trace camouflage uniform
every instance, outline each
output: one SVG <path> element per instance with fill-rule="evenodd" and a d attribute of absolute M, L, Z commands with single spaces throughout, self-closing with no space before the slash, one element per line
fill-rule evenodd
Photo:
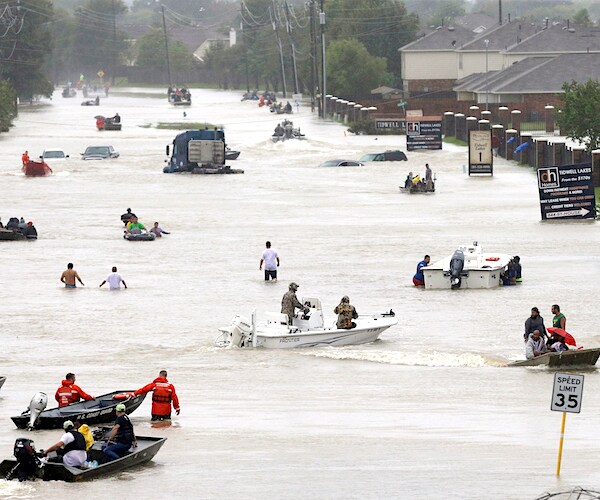
<path fill-rule="evenodd" d="M 342 298 L 342 302 L 334 309 L 334 313 L 338 314 L 338 320 L 336 326 L 340 329 L 349 329 L 353 328 L 357 325 L 351 321 L 354 319 L 359 318 L 355 308 Z"/>
<path fill-rule="evenodd" d="M 289 291 L 285 293 L 282 300 L 282 304 L 281 313 L 287 314 L 290 324 L 295 312 L 295 308 L 303 309 L 304 307 L 299 301 L 294 290 L 290 289 Z"/>

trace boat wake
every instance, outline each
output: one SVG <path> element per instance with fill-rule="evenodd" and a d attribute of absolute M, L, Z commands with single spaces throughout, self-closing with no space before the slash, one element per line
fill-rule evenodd
<path fill-rule="evenodd" d="M 467 353 L 427 352 L 413 351 L 409 352 L 364 350 L 336 348 L 337 349 L 323 349 L 310 351 L 306 350 L 297 351 L 304 355 L 341 360 L 365 361 L 386 364 L 412 366 L 445 367 L 472 367 L 495 366 L 507 366 L 507 360 L 479 353 Z"/>
<path fill-rule="evenodd" d="M 22 499 L 31 498 L 34 496 L 36 490 L 34 486 L 30 484 L 20 483 L 21 482 L 6 481 L 2 480 L 4 481 L 0 481 L 0 498 Z"/>

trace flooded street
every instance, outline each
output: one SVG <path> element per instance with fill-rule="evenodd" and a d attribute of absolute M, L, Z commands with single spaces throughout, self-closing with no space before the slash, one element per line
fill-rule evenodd
<path fill-rule="evenodd" d="M 108 478 L 81 484 L 0 482 L 0 497 L 21 498 L 410 498 L 529 498 L 578 486 L 599 489 L 600 374 L 587 371 L 581 414 L 568 416 L 561 479 L 555 477 L 561 414 L 549 411 L 554 373 L 544 369 L 508 368 L 505 364 L 524 357 L 523 326 L 532 306 L 538 306 L 547 326 L 552 326 L 551 304 L 558 303 L 568 320 L 567 328 L 584 347 L 599 346 L 597 294 L 600 269 L 598 224 L 541 223 L 535 173 L 498 158 L 494 177 L 469 178 L 463 171 L 467 148 L 444 144 L 444 151 L 407 153 L 409 160 L 342 169 L 317 168 L 322 161 L 336 158 L 357 159 L 365 153 L 406 147 L 399 136 L 351 136 L 341 124 L 318 121 L 306 107 L 291 117 L 308 139 L 274 144 L 269 138 L 280 118 L 250 101 L 240 102 L 241 93 L 192 89 L 194 104 L 184 111 L 170 107 L 162 89 L 117 89 L 97 107 L 81 107 L 81 98 L 63 99 L 58 90 L 47 104 L 22 109 L 10 133 L 0 135 L 0 216 L 5 224 L 12 215 L 33 221 L 40 235 L 37 241 L 1 242 L 0 303 L 4 312 L 0 329 L 0 375 L 8 378 L 0 393 L 0 460 L 11 456 L 15 439 L 25 435 L 9 419 L 23 411 L 36 391 L 46 392 L 54 407 L 53 395 L 67 371 L 77 373 L 77 384 L 92 395 L 143 387 L 165 368 L 180 397 L 181 413 L 167 429 L 150 425 L 150 396 L 131 417 L 138 435 L 165 436 L 169 440 L 150 464 Z M 297 350 L 224 350 L 213 347 L 219 327 L 228 325 L 233 315 L 277 311 L 291 280 L 301 285 L 297 295 L 321 298 L 327 323 L 334 320 L 333 309 L 346 294 L 360 313 L 380 313 L 393 307 L 399 322 L 371 345 Z M 490 290 L 420 290 L 411 285 L 416 264 L 428 253 L 434 262 L 477 240 L 485 251 L 521 256 L 524 284 Z M 228 145 L 243 152 L 230 166 L 245 169 L 245 175 L 207 176 L 163 174 L 165 147 L 179 131 L 144 126 L 183 121 L 224 125 Z M 119 217 L 130 206 L 148 228 L 155 221 L 172 234 L 148 243 L 125 242 Z M 62 148 L 71 158 L 51 165 L 53 176 L 26 179 L 19 166 L 24 149 L 37 158 L 45 148 Z M 422 175 L 427 161 L 437 176 L 435 195 L 408 195 L 398 192 L 409 170 Z M 268 239 L 281 257 L 278 283 L 265 283 L 257 264 Z M 88 145 L 110 145 L 120 152 L 120 159 L 82 162 L 78 156 Z M 71 261 L 87 286 L 66 291 L 58 278 Z M 98 286 L 116 265 L 130 289 L 114 293 Z M 122 115 L 122 132 L 96 131 L 94 115 Z M 36 431 L 31 435 L 40 449 L 58 441 L 61 431 Z"/>

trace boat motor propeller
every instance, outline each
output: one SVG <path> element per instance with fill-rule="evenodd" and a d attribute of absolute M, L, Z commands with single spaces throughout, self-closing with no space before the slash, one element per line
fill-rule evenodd
<path fill-rule="evenodd" d="M 460 288 L 461 284 L 461 277 L 463 276 L 464 260 L 464 254 L 462 250 L 456 250 L 453 255 L 450 262 L 450 267 L 449 271 L 451 286 L 452 289 Z"/>
<path fill-rule="evenodd" d="M 37 392 L 34 396 L 31 401 L 28 408 L 30 415 L 30 419 L 27 428 L 28 430 L 32 430 L 38 418 L 41 413 L 47 406 L 48 398 L 46 394 L 42 392 Z"/>

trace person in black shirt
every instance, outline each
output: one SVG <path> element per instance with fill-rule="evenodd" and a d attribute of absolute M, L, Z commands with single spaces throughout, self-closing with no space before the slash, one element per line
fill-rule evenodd
<path fill-rule="evenodd" d="M 109 437 L 106 444 L 103 448 L 103 450 L 110 460 L 117 460 L 127 452 L 132 446 L 137 448 L 137 440 L 135 436 L 132 423 L 126 413 L 126 408 L 124 404 L 118 404 L 116 407 L 116 413 L 117 417 L 114 425 L 109 434 Z"/>

